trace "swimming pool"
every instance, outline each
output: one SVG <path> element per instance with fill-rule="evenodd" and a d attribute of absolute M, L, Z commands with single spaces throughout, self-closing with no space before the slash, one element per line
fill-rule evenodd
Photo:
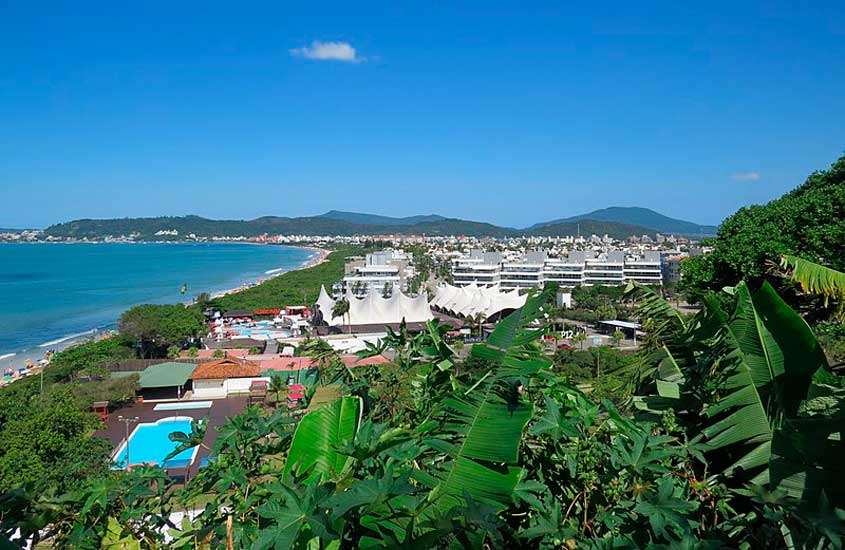
<path fill-rule="evenodd" d="M 194 460 L 199 447 L 184 450 L 163 464 L 164 457 L 176 448 L 178 443 L 169 440 L 169 434 L 176 431 L 190 433 L 192 419 L 188 417 L 168 417 L 152 423 L 143 423 L 138 425 L 130 435 L 129 440 L 123 444 L 115 454 L 113 460 L 115 467 L 121 469 L 127 467 L 127 461 L 130 465 L 141 464 L 154 464 L 165 467 L 179 468 L 189 466 Z"/>

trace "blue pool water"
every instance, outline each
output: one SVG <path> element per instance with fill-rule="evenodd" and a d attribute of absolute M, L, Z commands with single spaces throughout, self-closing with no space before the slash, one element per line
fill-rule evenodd
<path fill-rule="evenodd" d="M 169 434 L 175 431 L 190 433 L 191 429 L 191 419 L 186 417 L 174 417 L 161 420 L 155 423 L 147 423 L 139 424 L 131 434 L 127 445 L 123 446 L 116 455 L 114 461 L 119 467 L 125 467 L 127 463 L 127 451 L 130 464 L 156 464 L 161 466 L 165 456 L 176 448 L 178 443 L 170 441 Z M 197 447 L 182 451 L 168 461 L 167 465 L 173 467 L 184 467 L 192 462 Z"/>

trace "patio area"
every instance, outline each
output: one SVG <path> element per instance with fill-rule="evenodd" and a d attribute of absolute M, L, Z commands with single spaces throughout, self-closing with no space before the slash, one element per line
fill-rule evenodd
<path fill-rule="evenodd" d="M 138 419 L 128 424 L 128 429 L 130 436 L 137 426 L 142 423 L 153 423 L 162 419 L 177 416 L 195 419 L 208 418 L 208 429 L 203 442 L 205 446 L 211 448 L 217 437 L 217 428 L 226 423 L 227 419 L 237 415 L 247 407 L 249 400 L 249 396 L 237 396 L 224 399 L 211 400 L 211 407 L 197 408 L 180 408 L 176 410 L 161 410 L 163 402 L 148 402 L 136 403 L 119 409 L 110 413 L 104 429 L 95 432 L 96 436 L 108 439 L 114 449 L 118 449 L 126 438 L 127 426 L 119 417 Z M 195 473 L 198 467 L 209 454 L 207 449 L 200 447 L 191 465 L 186 468 L 176 468 L 168 469 L 168 473 L 175 478 L 186 477 L 191 471 Z M 183 400 L 167 402 L 174 405 L 190 406 L 192 402 Z M 158 405 L 160 410 L 155 410 Z"/>

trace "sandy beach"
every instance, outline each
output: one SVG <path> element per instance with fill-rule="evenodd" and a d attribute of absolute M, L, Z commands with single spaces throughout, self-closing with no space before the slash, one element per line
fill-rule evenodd
<path fill-rule="evenodd" d="M 87 341 L 104 338 L 115 331 L 108 329 L 94 329 L 85 333 L 69 336 L 56 341 L 48 347 L 41 347 L 0 355 L 0 373 L 9 367 L 14 369 L 37 363 L 43 359 L 48 351 L 60 351 Z M 211 294 L 212 299 L 218 297 L 235 293 L 251 288 L 268 280 L 292 271 L 313 267 L 326 261 L 331 251 L 322 248 L 310 247 L 300 247 L 314 252 L 309 259 L 297 267 L 292 269 L 268 270 L 267 276 L 259 278 L 235 288 Z"/>
<path fill-rule="evenodd" d="M 276 270 L 271 270 L 266 273 L 269 276 L 259 278 L 253 281 L 245 283 L 238 287 L 217 292 L 210 295 L 212 299 L 232 294 L 243 291 L 258 285 L 266 281 L 292 271 L 310 268 L 325 262 L 331 251 L 322 248 L 306 246 L 308 247 L 300 247 L 314 252 L 311 258 L 299 266 L 295 268 L 287 270 L 282 269 Z"/>

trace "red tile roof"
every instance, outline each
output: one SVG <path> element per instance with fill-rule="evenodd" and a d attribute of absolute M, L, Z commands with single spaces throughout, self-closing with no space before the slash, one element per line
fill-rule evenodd
<path fill-rule="evenodd" d="M 191 376 L 192 380 L 211 379 L 243 378 L 258 377 L 260 374 L 260 366 L 256 363 L 235 358 L 225 358 L 218 360 L 199 364 Z"/>
<path fill-rule="evenodd" d="M 249 349 L 224 349 L 222 350 L 226 357 L 230 357 L 245 358 L 249 353 Z M 197 358 L 202 359 L 212 359 L 214 354 L 218 350 L 208 349 L 200 349 L 197 353 Z"/>

